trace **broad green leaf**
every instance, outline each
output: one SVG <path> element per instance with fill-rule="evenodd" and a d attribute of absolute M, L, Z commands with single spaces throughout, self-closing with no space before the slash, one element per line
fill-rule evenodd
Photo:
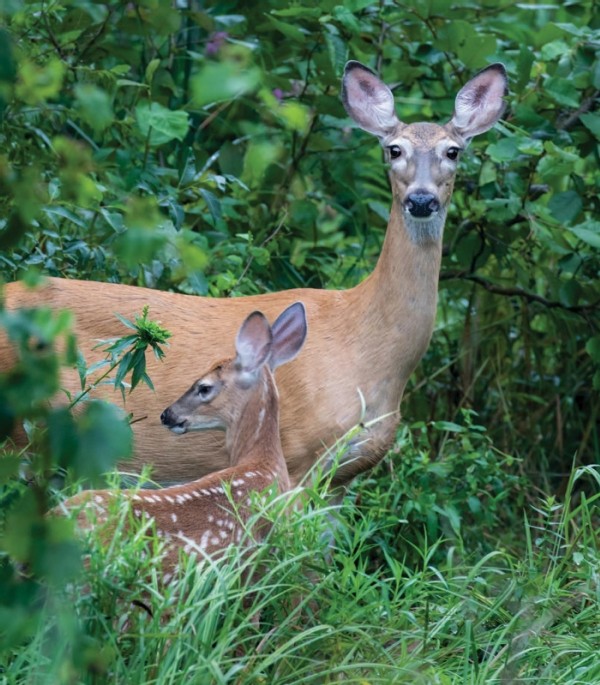
<path fill-rule="evenodd" d="M 78 84 L 75 88 L 79 111 L 82 118 L 95 132 L 100 133 L 106 129 L 114 120 L 114 115 L 112 105 L 112 100 L 107 92 L 91 84 Z"/>
<path fill-rule="evenodd" d="M 212 63 L 205 65 L 191 81 L 194 105 L 198 107 L 202 107 L 208 104 L 236 98 L 257 88 L 261 80 L 261 71 L 256 67 L 242 67 L 228 61 L 221 63 Z"/>
<path fill-rule="evenodd" d="M 513 160 L 516 156 L 518 152 L 518 140 L 514 138 L 503 138 L 495 143 L 493 143 L 488 146 L 486 151 L 490 158 L 492 160 L 496 162 L 507 162 Z"/>
<path fill-rule="evenodd" d="M 115 466 L 116 462 L 130 456 L 133 442 L 131 429 L 124 417 L 122 411 L 110 403 L 95 400 L 86 404 L 84 410 L 77 418 L 78 440 L 78 448 L 73 460 L 73 466 L 78 477 L 83 477 L 95 481 L 103 474 Z"/>
<path fill-rule="evenodd" d="M 585 126 L 589 129 L 598 140 L 600 140 L 600 115 L 595 113 L 585 113 L 580 115 L 580 119 Z"/>
<path fill-rule="evenodd" d="M 586 351 L 595 362 L 600 364 L 600 336 L 595 336 L 588 340 L 585 346 Z"/>
<path fill-rule="evenodd" d="M 558 103 L 570 107 L 578 107 L 580 103 L 580 94 L 570 80 L 558 77 L 551 77 L 546 80 L 544 84 L 544 90 Z"/>
<path fill-rule="evenodd" d="M 583 203 L 581 197 L 577 192 L 570 190 L 553 195 L 548 203 L 548 207 L 555 219 L 561 223 L 566 224 L 573 222 L 580 213 L 583 207 Z"/>
<path fill-rule="evenodd" d="M 142 135 L 147 138 L 149 133 L 149 141 L 151 145 L 161 145 L 175 139 L 182 140 L 187 133 L 189 126 L 189 117 L 188 113 L 181 110 L 173 111 L 156 102 L 140 102 L 136 108 L 136 119 Z"/>
<path fill-rule="evenodd" d="M 580 239 L 589 245 L 600 250 L 600 222 L 592 220 L 589 220 L 575 227 L 571 227 L 568 229 Z"/>

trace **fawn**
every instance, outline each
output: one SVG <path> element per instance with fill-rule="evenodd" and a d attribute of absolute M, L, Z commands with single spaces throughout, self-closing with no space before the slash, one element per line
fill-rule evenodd
<path fill-rule="evenodd" d="M 95 520 L 111 529 L 106 506 L 110 498 L 122 493 L 135 519 L 148 516 L 155 521 L 157 536 L 166 539 L 166 552 L 162 567 L 170 573 L 176 568 L 180 550 L 214 556 L 230 545 L 240 543 L 249 514 L 250 494 L 273 485 L 282 493 L 290 489 L 290 483 L 279 435 L 279 407 L 278 394 L 272 371 L 298 354 L 306 338 L 307 328 L 304 304 L 298 301 L 287 308 L 271 327 L 263 314 L 255 310 L 244 321 L 236 337 L 236 356 L 215 364 L 182 396 L 161 414 L 162 424 L 177 434 L 212 429 L 224 429 L 231 466 L 188 483 L 152 491 L 133 492 L 108 490 L 89 490 L 69 498 L 57 508 L 64 512 L 81 506 L 77 519 L 81 527 L 88 528 Z M 264 529 L 261 525 L 261 530 L 252 532 L 259 538 Z M 232 499 L 237 509 L 237 515 L 232 509 Z"/>

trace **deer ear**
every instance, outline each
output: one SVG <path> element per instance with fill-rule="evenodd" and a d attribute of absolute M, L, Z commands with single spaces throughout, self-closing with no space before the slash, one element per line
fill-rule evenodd
<path fill-rule="evenodd" d="M 503 99 L 507 92 L 507 77 L 505 67 L 499 63 L 495 63 L 482 70 L 461 89 L 456 97 L 454 113 L 450 123 L 463 138 L 468 139 L 490 129 L 500 118 L 505 108 L 505 103 Z"/>
<path fill-rule="evenodd" d="M 346 65 L 342 81 L 342 100 L 345 108 L 350 117 L 363 129 L 381 138 L 386 137 L 400 124 L 395 112 L 394 98 L 390 89 L 368 68 L 356 61 L 349 61 Z"/>
<path fill-rule="evenodd" d="M 304 305 L 300 302 L 296 302 L 282 312 L 273 325 L 271 329 L 273 338 L 269 363 L 272 370 L 285 363 L 293 359 L 300 351 L 305 341 L 307 333 L 306 311 Z"/>
<path fill-rule="evenodd" d="M 235 365 L 242 375 L 242 381 L 251 382 L 257 376 L 257 372 L 268 359 L 271 351 L 272 341 L 271 329 L 267 320 L 261 312 L 255 311 L 248 316 L 243 323 L 236 337 L 236 354 Z"/>

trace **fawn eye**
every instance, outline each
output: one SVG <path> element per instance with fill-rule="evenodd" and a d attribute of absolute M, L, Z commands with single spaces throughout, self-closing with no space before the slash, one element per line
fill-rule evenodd
<path fill-rule="evenodd" d="M 211 393 L 213 386 L 209 384 L 205 383 L 201 383 L 196 387 L 197 395 L 204 399 L 206 399 Z"/>
<path fill-rule="evenodd" d="M 402 149 L 397 145 L 392 145 L 388 147 L 391 159 L 396 159 L 402 156 Z"/>
<path fill-rule="evenodd" d="M 458 147 L 449 147 L 446 153 L 447 158 L 451 160 L 456 160 L 458 157 L 460 150 Z"/>

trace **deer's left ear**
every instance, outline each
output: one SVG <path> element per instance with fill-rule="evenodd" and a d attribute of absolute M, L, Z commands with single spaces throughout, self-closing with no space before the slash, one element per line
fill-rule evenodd
<path fill-rule="evenodd" d="M 450 122 L 459 135 L 468 140 L 472 137 L 488 130 L 499 120 L 505 108 L 505 103 L 503 99 L 507 92 L 507 77 L 505 67 L 500 63 L 495 63 L 482 70 L 461 89 L 456 97 L 454 114 Z"/>

